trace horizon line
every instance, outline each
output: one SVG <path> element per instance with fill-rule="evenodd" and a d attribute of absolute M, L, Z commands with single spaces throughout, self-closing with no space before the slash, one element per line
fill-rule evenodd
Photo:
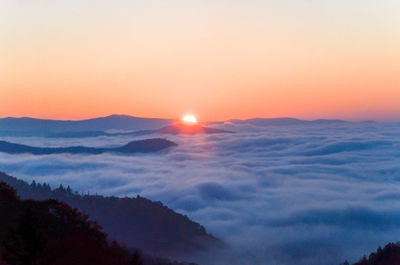
<path fill-rule="evenodd" d="M 336 118 L 325 118 L 307 119 L 292 117 L 285 116 L 275 117 L 265 117 L 255 116 L 257 117 L 245 118 L 231 118 L 222 120 L 218 120 L 200 121 L 201 122 L 211 123 L 216 122 L 224 122 L 234 120 L 239 120 L 246 121 L 244 120 L 263 119 L 271 119 L 269 120 L 278 119 L 292 119 L 302 121 L 318 121 L 322 120 L 335 121 L 349 122 L 360 123 L 366 122 L 385 123 L 395 123 L 400 122 L 400 117 L 398 120 L 386 121 L 372 119 L 358 120 L 352 120 Z M 33 119 L 38 120 L 61 121 L 69 121 L 73 122 L 78 121 L 84 121 L 115 116 L 122 116 L 141 119 L 154 119 L 169 120 L 173 121 L 180 120 L 180 118 L 168 118 L 150 117 L 138 116 L 127 114 L 120 114 L 114 113 L 109 115 L 101 116 L 95 116 L 90 118 L 76 119 L 60 119 L 39 117 L 29 116 L 6 116 L 0 117 L 0 120 L 9 119 Z"/>

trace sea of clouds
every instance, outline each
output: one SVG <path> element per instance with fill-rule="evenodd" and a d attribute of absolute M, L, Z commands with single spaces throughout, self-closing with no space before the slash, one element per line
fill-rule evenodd
<path fill-rule="evenodd" d="M 400 124 L 359 123 L 335 123 L 282 126 L 256 126 L 249 124 L 237 125 L 230 123 L 220 125 L 221 128 L 233 130 L 235 134 L 225 134 L 182 136 L 161 136 L 179 144 L 179 146 L 156 154 L 124 155 L 111 154 L 89 155 L 16 155 L 0 154 L 0 170 L 27 181 L 47 182 L 53 187 L 60 185 L 69 185 L 75 190 L 106 195 L 133 196 L 139 195 L 158 201 L 204 225 L 209 232 L 222 239 L 229 245 L 229 249 L 207 253 L 195 258 L 203 264 L 237 265 L 252 264 L 280 265 L 305 264 L 337 265 L 347 259 L 353 261 L 387 243 L 400 241 Z M 121 136 L 78 139 L 50 139 L 35 137 L 3 137 L 2 140 L 38 146 L 68 146 L 75 145 L 98 146 L 118 146 L 131 141 L 132 137 Z"/>

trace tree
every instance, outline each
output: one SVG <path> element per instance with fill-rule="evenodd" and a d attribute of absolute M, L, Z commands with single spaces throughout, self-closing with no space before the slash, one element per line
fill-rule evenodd
<path fill-rule="evenodd" d="M 6 204 L 17 202 L 19 199 L 17 196 L 16 190 L 13 188 L 8 184 L 4 182 L 1 182 L 0 185 L 0 206 L 2 206 Z"/>
<path fill-rule="evenodd" d="M 37 226 L 32 214 L 31 209 L 27 208 L 24 213 L 18 226 L 16 229 L 12 229 L 9 239 L 4 243 L 4 251 L 3 256 L 6 262 L 11 265 L 43 265 L 47 263 L 43 259 L 43 254 L 45 246 L 45 241 L 42 237 L 37 230 Z"/>
<path fill-rule="evenodd" d="M 133 255 L 131 263 L 133 264 L 131 265 L 143 265 L 142 259 L 139 251 L 137 250 L 136 250 Z"/>

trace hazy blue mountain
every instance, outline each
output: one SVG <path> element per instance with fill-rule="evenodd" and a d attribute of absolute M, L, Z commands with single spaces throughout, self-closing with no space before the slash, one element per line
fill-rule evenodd
<path fill-rule="evenodd" d="M 56 199 L 78 209 L 89 216 L 90 220 L 96 221 L 102 226 L 104 231 L 114 239 L 133 248 L 139 248 L 147 252 L 162 254 L 169 254 L 178 256 L 181 253 L 186 253 L 199 251 L 212 247 L 222 246 L 222 242 L 206 232 L 204 227 L 197 223 L 192 221 L 188 217 L 177 213 L 165 206 L 160 202 L 155 202 L 141 197 L 131 198 L 105 197 L 97 195 L 81 195 L 73 191 L 69 188 L 60 187 L 52 190 L 48 184 L 37 184 L 34 182 L 30 185 L 23 181 L 0 172 L 0 182 L 6 182 L 15 188 L 22 199 L 31 199 L 41 201 L 51 199 Z"/>
<path fill-rule="evenodd" d="M 85 138 L 89 137 L 108 136 L 113 136 L 124 135 L 128 133 L 108 133 L 104 131 L 80 131 L 76 132 L 72 131 L 65 131 L 67 132 L 53 133 L 46 135 L 46 137 L 53 138 Z"/>
<path fill-rule="evenodd" d="M 91 119 L 74 121 L 68 120 L 60 120 L 38 119 L 25 117 L 23 118 L 15 118 L 9 117 L 0 119 L 0 135 L 21 136 L 46 136 L 50 134 L 69 132 L 99 131 L 118 130 L 139 130 L 156 129 L 171 124 L 174 120 L 151 118 L 143 118 L 124 115 L 113 115 L 109 116 Z"/>
<path fill-rule="evenodd" d="M 305 120 L 297 119 L 293 118 L 289 118 L 283 117 L 285 118 L 258 118 L 239 120 L 241 119 L 234 119 L 227 121 L 238 125 L 243 124 L 248 124 L 260 126 L 278 126 L 299 125 L 322 125 L 337 124 L 341 124 L 352 123 L 347 121 L 342 120 L 330 119 Z M 353 122 L 356 123 L 369 123 L 373 124 L 376 122 L 372 121 L 363 121 L 361 122 Z"/>
<path fill-rule="evenodd" d="M 334 120 L 322 119 L 310 121 L 292 118 L 256 118 L 252 119 L 244 119 L 246 120 L 233 119 L 228 121 L 234 124 L 250 124 L 260 126 L 267 126 L 274 125 L 278 126 L 283 125 L 296 125 L 315 124 L 319 124 L 340 123 L 345 123 L 345 121 L 339 120 Z"/>
<path fill-rule="evenodd" d="M 92 147 L 79 146 L 63 147 L 36 147 L 8 142 L 4 141 L 0 141 L 0 152 L 12 154 L 16 154 L 27 153 L 37 155 L 60 154 L 60 153 L 79 154 L 99 154 L 107 152 L 124 153 L 143 153 L 156 152 L 177 145 L 177 144 L 171 141 L 165 139 L 159 138 L 155 138 L 151 139 L 147 139 L 129 142 L 129 143 L 123 146 L 119 147 L 104 148 Z"/>
<path fill-rule="evenodd" d="M 293 118 L 281 117 L 283 118 L 263 118 L 241 119 L 233 119 L 225 121 L 212 122 L 211 124 L 222 125 L 230 124 L 237 125 L 244 125 L 267 126 L 284 126 L 307 125 L 318 125 L 322 126 L 327 125 L 342 125 L 354 123 L 371 124 L 371 125 L 376 124 L 376 122 L 368 120 L 367 121 L 355 122 L 346 121 L 342 120 L 330 119 L 305 120 Z"/>

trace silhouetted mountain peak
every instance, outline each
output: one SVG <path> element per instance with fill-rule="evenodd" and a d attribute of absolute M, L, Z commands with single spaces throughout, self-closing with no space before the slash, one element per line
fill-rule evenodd
<path fill-rule="evenodd" d="M 121 147 L 113 149 L 116 150 L 114 151 L 126 153 L 143 152 L 154 152 L 171 147 L 176 146 L 177 146 L 177 144 L 171 141 L 161 138 L 152 138 L 154 139 L 149 139 L 137 141 L 133 141 Z"/>

